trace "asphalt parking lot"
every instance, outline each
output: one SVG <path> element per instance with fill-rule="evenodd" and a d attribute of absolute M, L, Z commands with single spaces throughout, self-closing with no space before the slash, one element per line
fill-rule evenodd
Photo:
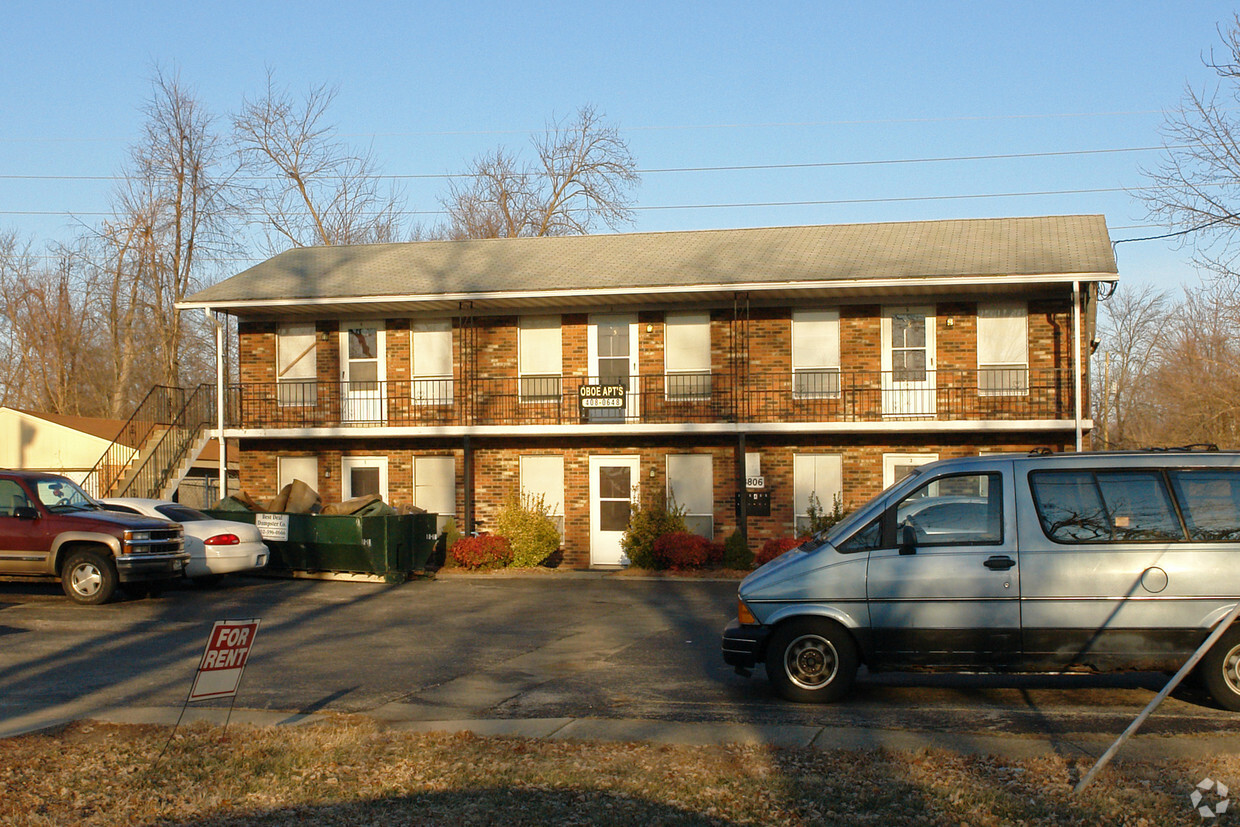
<path fill-rule="evenodd" d="M 395 716 L 405 721 L 547 719 L 574 718 L 1008 734 L 1086 733 L 1117 735 L 1163 685 L 1164 675 L 1028 676 L 861 675 L 853 696 L 834 706 L 802 706 L 779 700 L 758 669 L 751 679 L 735 675 L 719 658 L 719 632 L 734 610 L 735 581 L 649 579 L 589 573 L 559 572 L 527 577 L 449 576 L 397 585 L 240 577 L 217 589 L 177 587 L 154 599 L 125 600 L 99 607 L 74 606 L 52 585 L 0 582 L 0 720 L 36 714 L 84 717 L 101 709 L 179 707 L 185 700 L 211 624 L 218 619 L 261 618 L 261 626 L 236 702 L 237 708 L 310 713 L 333 711 Z M 1240 734 L 1240 716 L 1219 709 L 1188 688 L 1173 695 L 1142 730 L 1152 734 Z"/>

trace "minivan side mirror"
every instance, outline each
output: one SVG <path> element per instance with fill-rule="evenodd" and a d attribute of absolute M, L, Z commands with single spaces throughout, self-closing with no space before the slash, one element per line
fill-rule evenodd
<path fill-rule="evenodd" d="M 39 514 L 36 508 L 28 506 L 20 506 L 14 509 L 13 514 L 16 518 L 24 520 L 34 520 L 38 519 Z"/>
<path fill-rule="evenodd" d="M 917 539 L 916 530 L 912 525 L 904 524 L 899 528 L 899 542 L 898 546 L 900 555 L 911 555 L 916 553 Z"/>

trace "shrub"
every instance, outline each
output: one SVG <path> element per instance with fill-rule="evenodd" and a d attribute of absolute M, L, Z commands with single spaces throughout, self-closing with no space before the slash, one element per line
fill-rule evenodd
<path fill-rule="evenodd" d="M 722 557 L 722 564 L 725 568 L 734 569 L 750 569 L 754 563 L 754 555 L 740 531 L 736 530 L 729 535 L 724 545 Z"/>
<path fill-rule="evenodd" d="M 801 544 L 807 538 L 789 537 L 783 537 L 769 539 L 764 543 L 755 559 L 755 565 L 760 566 L 774 559 L 789 550 Z"/>
<path fill-rule="evenodd" d="M 833 498 L 832 507 L 829 511 L 824 508 L 816 494 L 811 491 L 807 511 L 807 515 L 809 523 L 809 534 L 812 535 L 830 528 L 842 520 L 848 513 L 843 507 L 842 495 L 836 494 Z"/>
<path fill-rule="evenodd" d="M 445 520 L 444 525 L 436 541 L 435 548 L 433 555 L 432 565 L 447 566 L 455 563 L 449 551 L 462 536 L 456 525 L 454 518 L 449 517 Z"/>
<path fill-rule="evenodd" d="M 657 568 L 677 570 L 702 568 L 712 563 L 712 543 L 702 536 L 684 531 L 677 531 L 660 536 L 655 542 L 653 548 L 653 555 Z"/>
<path fill-rule="evenodd" d="M 649 569 L 658 569 L 662 568 L 655 559 L 654 544 L 659 537 L 675 532 L 686 532 L 686 527 L 683 518 L 684 510 L 673 503 L 670 507 L 661 497 L 658 501 L 646 507 L 634 504 L 629 524 L 621 540 L 621 547 L 634 567 Z"/>
<path fill-rule="evenodd" d="M 496 519 L 495 533 L 507 539 L 512 549 L 512 566 L 526 568 L 540 565 L 559 549 L 561 538 L 557 527 L 551 516 L 542 496 L 524 493 L 520 496 L 511 495 L 507 498 Z"/>
<path fill-rule="evenodd" d="M 451 547 L 450 554 L 457 565 L 470 570 L 477 570 L 501 568 L 510 564 L 512 560 L 512 551 L 507 539 L 501 536 L 485 534 L 471 537 L 462 537 Z"/>

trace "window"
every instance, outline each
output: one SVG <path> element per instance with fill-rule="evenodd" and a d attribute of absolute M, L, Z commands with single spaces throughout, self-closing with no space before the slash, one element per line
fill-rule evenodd
<path fill-rule="evenodd" d="M 917 546 L 980 544 L 997 544 L 1002 542 L 1002 480 L 999 474 L 940 476 L 920 486 L 900 501 L 896 510 L 896 536 L 898 541 L 905 526 L 914 529 Z"/>
<path fill-rule="evenodd" d="M 437 530 L 442 531 L 447 520 L 454 517 L 456 500 L 455 459 L 451 456 L 419 456 L 414 458 L 414 493 L 413 502 L 415 506 L 438 515 Z"/>
<path fill-rule="evenodd" d="M 553 456 L 522 456 L 519 460 L 520 486 L 523 496 L 541 497 L 543 502 L 562 536 L 564 529 L 564 461 L 561 455 Z"/>
<path fill-rule="evenodd" d="M 817 310 L 813 311 L 792 311 L 792 357 L 794 398 L 805 399 L 838 397 L 840 392 L 839 314 L 837 310 Z"/>
<path fill-rule="evenodd" d="M 1043 530 L 1054 542 L 1065 543 L 1161 542 L 1184 540 L 1184 535 L 1161 474 L 1156 471 L 1126 471 L 1096 472 L 1086 470 L 1032 472 L 1030 482 Z"/>
<path fill-rule="evenodd" d="M 673 502 L 685 510 L 684 520 L 687 530 L 711 540 L 714 536 L 714 523 L 713 457 L 708 454 L 667 455 L 667 483 L 669 504 Z"/>
<path fill-rule="evenodd" d="M 452 353 L 452 336 L 451 319 L 414 321 L 411 328 L 412 368 L 412 399 L 416 404 L 429 405 L 451 405 L 453 400 Z"/>
<path fill-rule="evenodd" d="M 1170 478 L 1192 541 L 1200 542 L 1240 541 L 1240 472 L 1227 469 L 1196 469 L 1170 472 Z"/>
<path fill-rule="evenodd" d="M 277 329 L 276 358 L 277 399 L 280 406 L 298 406 L 315 405 L 317 398 L 316 334 L 313 323 L 312 324 L 282 325 Z"/>
<path fill-rule="evenodd" d="M 318 476 L 318 461 L 316 457 L 277 457 L 277 472 L 278 480 L 277 491 L 281 490 L 295 480 L 299 480 L 317 491 L 319 485 Z"/>
<path fill-rule="evenodd" d="M 837 498 L 842 498 L 842 456 L 834 454 L 795 454 L 793 460 L 795 530 L 798 536 L 809 533 L 811 524 L 809 513 L 811 504 L 816 502 L 821 509 L 828 512 L 833 509 Z"/>
<path fill-rule="evenodd" d="M 703 312 L 681 313 L 667 313 L 665 320 L 665 367 L 666 399 L 674 401 L 709 400 L 711 393 L 710 313 Z"/>
<path fill-rule="evenodd" d="M 0 480 L 0 516 L 13 516 L 17 508 L 30 507 L 31 503 L 20 484 L 12 480 Z"/>
<path fill-rule="evenodd" d="M 1028 359 L 1027 308 L 1025 302 L 995 302 L 979 304 L 977 324 L 978 386 L 981 394 L 991 396 L 1028 394 Z"/>
<path fill-rule="evenodd" d="M 562 350 L 561 317 L 557 316 L 529 316 L 520 318 L 518 331 L 519 371 L 519 386 L 520 402 L 560 403 L 561 395 Z"/>

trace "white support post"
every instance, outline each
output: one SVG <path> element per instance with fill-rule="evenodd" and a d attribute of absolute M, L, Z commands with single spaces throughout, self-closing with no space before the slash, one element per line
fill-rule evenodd
<path fill-rule="evenodd" d="M 1078 453 L 1083 450 L 1083 431 L 1082 427 L 1083 411 L 1082 397 L 1083 387 L 1083 380 L 1080 331 L 1081 324 L 1080 303 L 1080 284 L 1079 280 L 1073 280 L 1073 337 L 1074 390 L 1075 446 Z"/>
<path fill-rule="evenodd" d="M 219 321 L 219 314 L 207 309 L 208 316 L 214 324 L 216 332 L 217 402 L 216 406 L 217 424 L 217 435 L 219 447 L 219 464 L 220 496 L 221 500 L 228 495 L 227 480 L 227 462 L 226 441 L 224 435 L 225 416 L 224 381 L 224 364 L 225 326 Z"/>

